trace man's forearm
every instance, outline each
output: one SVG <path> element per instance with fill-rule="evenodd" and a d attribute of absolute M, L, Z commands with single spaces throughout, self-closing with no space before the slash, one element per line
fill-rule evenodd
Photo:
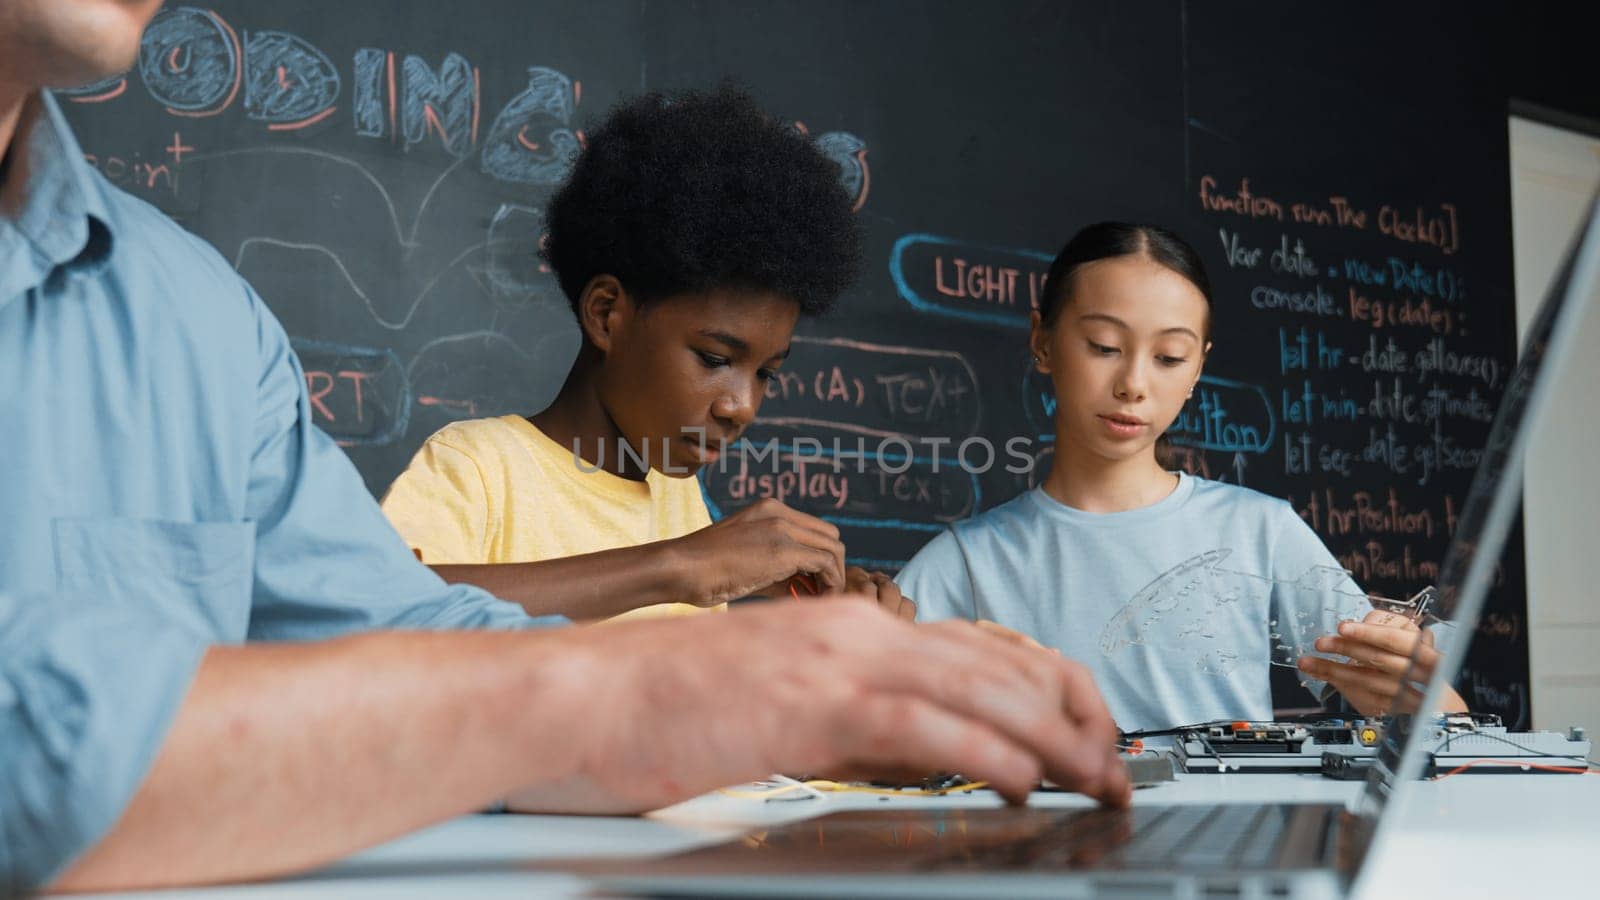
<path fill-rule="evenodd" d="M 114 828 L 51 885 L 56 890 L 97 890 L 200 883 L 271 876 L 301 870 L 440 820 L 478 809 L 516 789 L 572 778 L 579 751 L 567 728 L 583 695 L 582 657 L 566 643 L 535 633 L 383 633 L 314 644 L 217 647 L 209 651 L 150 771 Z"/>
<path fill-rule="evenodd" d="M 521 605 L 531 616 L 560 615 L 574 620 L 607 618 L 644 606 L 674 602 L 696 602 L 688 566 L 667 541 L 536 562 L 522 563 L 431 566 L 448 583 L 470 583 L 500 598 Z"/>

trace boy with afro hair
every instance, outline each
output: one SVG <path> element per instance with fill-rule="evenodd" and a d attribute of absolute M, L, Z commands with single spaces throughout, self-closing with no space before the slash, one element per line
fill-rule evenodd
<path fill-rule="evenodd" d="M 579 354 L 555 401 L 540 413 L 454 422 L 430 437 L 387 493 L 382 508 L 420 557 L 447 581 L 473 583 L 538 615 L 559 614 L 576 620 L 701 612 L 746 595 L 779 592 L 798 582 L 823 593 L 862 593 L 908 619 L 915 611 L 886 576 L 847 567 L 836 527 L 767 499 L 712 524 L 694 473 L 717 458 L 754 419 L 769 381 L 786 360 L 797 319 L 826 313 L 853 279 L 860 264 L 860 235 L 838 167 L 798 131 L 764 113 L 747 93 L 725 85 L 715 91 L 650 94 L 622 103 L 592 132 L 567 181 L 549 204 L 544 255 L 571 304 L 583 334 Z"/>

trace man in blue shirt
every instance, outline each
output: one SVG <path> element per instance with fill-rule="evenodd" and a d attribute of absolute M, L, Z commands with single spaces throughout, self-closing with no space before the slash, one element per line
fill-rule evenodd
<path fill-rule="evenodd" d="M 0 480 L 0 894 L 46 886 L 79 890 L 196 883 L 288 873 L 514 794 L 523 809 L 634 813 L 773 771 L 961 771 L 1021 800 L 1041 774 L 1114 803 L 1126 802 L 1128 783 L 1113 754 L 1114 728 L 1084 668 L 956 625 L 911 626 L 864 603 L 799 603 L 700 619 L 556 630 L 475 589 L 447 586 L 409 555 L 336 445 L 312 425 L 301 369 L 281 328 L 260 300 L 209 247 L 90 171 L 45 87 L 85 83 L 125 69 L 159 0 L 0 0 Z"/>

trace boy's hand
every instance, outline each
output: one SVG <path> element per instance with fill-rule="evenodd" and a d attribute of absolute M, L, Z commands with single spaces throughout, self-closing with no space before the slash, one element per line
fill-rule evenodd
<path fill-rule="evenodd" d="M 1043 777 L 1117 807 L 1129 802 L 1130 784 L 1116 753 L 1117 731 L 1086 667 L 993 637 L 967 622 L 906 623 L 867 603 L 823 599 L 804 603 L 771 603 L 734 609 L 726 615 L 623 623 L 568 633 L 579 651 L 569 670 L 587 718 L 567 736 L 580 763 L 572 776 L 515 795 L 510 806 L 522 811 L 628 813 L 657 808 L 726 785 L 782 773 L 825 772 L 861 779 L 911 772 L 954 772 L 988 782 L 1011 802 L 1021 802 Z"/>
<path fill-rule="evenodd" d="M 1338 636 L 1319 637 L 1314 645 L 1318 651 L 1349 657 L 1348 663 L 1304 655 L 1298 662 L 1300 670 L 1332 686 L 1363 715 L 1376 716 L 1398 712 L 1415 712 L 1420 699 L 1415 690 L 1401 685 L 1414 647 L 1421 641 L 1414 681 L 1424 683 L 1430 680 L 1441 655 L 1434 647 L 1434 636 L 1406 617 L 1374 609 L 1360 622 L 1341 622 Z M 1466 705 L 1459 695 L 1450 689 L 1445 697 L 1444 712 L 1466 711 Z"/>
<path fill-rule="evenodd" d="M 755 594 L 788 595 L 786 584 L 795 575 L 808 575 L 820 593 L 836 593 L 847 588 L 843 548 L 837 527 L 771 499 L 764 499 L 705 528 L 671 542 L 686 588 L 685 602 L 708 607 Z"/>

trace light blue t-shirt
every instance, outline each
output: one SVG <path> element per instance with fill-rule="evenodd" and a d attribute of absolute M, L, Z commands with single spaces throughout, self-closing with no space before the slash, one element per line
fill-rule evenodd
<path fill-rule="evenodd" d="M 315 639 L 375 628 L 522 627 L 542 622 L 470 586 L 448 586 L 415 559 L 386 521 L 344 453 L 312 423 L 302 371 L 280 326 L 258 297 L 213 249 L 146 204 L 110 187 L 85 161 L 52 99 L 31 99 L 10 148 L 9 171 L 0 189 L 0 742 L 0 897 L 43 884 L 109 830 L 144 776 L 207 646 L 257 640 Z"/>
<path fill-rule="evenodd" d="M 1067 507 L 1038 488 L 939 534 L 912 559 L 895 581 L 918 606 L 918 620 L 987 619 L 1030 636 L 1089 667 L 1122 730 L 1156 729 L 1219 719 L 1271 719 L 1270 663 L 1292 666 L 1318 636 L 1335 633 L 1338 621 L 1361 618 L 1372 609 L 1363 593 L 1288 503 L 1255 491 L 1180 474 L 1176 490 L 1153 506 L 1100 515 Z M 1314 700 L 1324 685 L 1301 678 Z"/>

